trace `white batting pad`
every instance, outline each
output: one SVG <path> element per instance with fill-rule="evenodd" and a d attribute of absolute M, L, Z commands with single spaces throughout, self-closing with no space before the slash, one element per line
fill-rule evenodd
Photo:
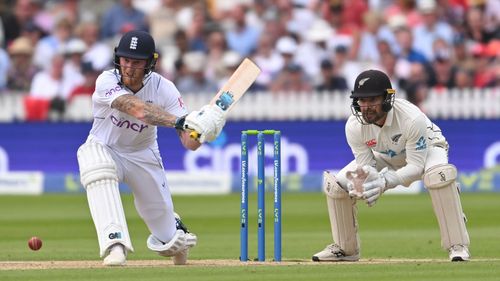
<path fill-rule="evenodd" d="M 423 177 L 424 184 L 430 193 L 434 211 L 439 224 L 442 241 L 442 247 L 448 249 L 454 245 L 461 245 L 468 246 L 470 242 L 468 233 L 465 224 L 465 216 L 462 209 L 458 187 L 456 183 L 457 171 L 454 165 L 448 164 L 441 164 L 433 167 L 426 171 Z"/>
<path fill-rule="evenodd" d="M 337 243 L 347 256 L 355 255 L 359 255 L 359 243 L 357 217 L 356 200 L 350 198 L 349 194 L 338 184 L 336 178 L 328 171 L 323 172 L 323 189 L 327 197 L 327 202 L 332 234 L 334 242 Z"/>
<path fill-rule="evenodd" d="M 90 210 L 96 229 L 100 250 L 100 256 L 102 257 L 106 255 L 110 246 L 116 243 L 120 243 L 129 251 L 133 251 L 126 222 L 118 186 L 117 174 L 114 161 L 109 153 L 99 143 L 85 143 L 78 149 L 78 161 L 80 166 L 81 180 L 87 192 L 87 197 Z"/>

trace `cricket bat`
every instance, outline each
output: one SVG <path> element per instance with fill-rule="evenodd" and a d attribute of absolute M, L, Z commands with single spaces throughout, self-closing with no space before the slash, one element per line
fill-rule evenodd
<path fill-rule="evenodd" d="M 261 71 L 259 67 L 249 59 L 245 58 L 228 80 L 219 91 L 212 99 L 209 104 L 215 104 L 225 112 L 229 112 L 238 101 L 245 93 L 257 78 Z M 196 131 L 190 132 L 190 137 L 195 139 L 199 139 L 199 135 Z"/>

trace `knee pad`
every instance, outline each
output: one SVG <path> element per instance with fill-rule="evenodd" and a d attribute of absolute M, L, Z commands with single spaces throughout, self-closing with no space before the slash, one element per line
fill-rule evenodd
<path fill-rule="evenodd" d="M 85 189 L 90 184 L 100 180 L 110 180 L 118 182 L 117 172 L 115 163 L 108 151 L 106 151 L 102 144 L 96 143 L 91 143 L 87 142 L 78 149 L 77 156 L 80 169 L 80 180 Z"/>
<path fill-rule="evenodd" d="M 323 176 L 323 190 L 325 194 L 329 197 L 333 199 L 337 199 L 348 198 L 349 196 L 348 192 L 342 188 L 338 182 L 337 181 L 336 177 L 328 171 L 324 171 Z"/>
<path fill-rule="evenodd" d="M 449 186 L 450 184 L 455 183 L 457 176 L 457 170 L 455 166 L 451 164 L 440 164 L 430 168 L 424 173 L 423 178 L 424 185 L 429 189 L 437 189 Z"/>

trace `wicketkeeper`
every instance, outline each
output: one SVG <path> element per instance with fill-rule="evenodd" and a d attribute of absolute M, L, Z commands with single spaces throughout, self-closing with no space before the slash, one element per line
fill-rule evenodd
<path fill-rule="evenodd" d="M 441 233 L 442 247 L 447 250 L 451 261 L 468 261 L 470 257 L 469 250 L 469 236 L 465 224 L 466 220 L 461 205 L 458 186 L 456 182 L 457 174 L 456 166 L 448 163 L 448 144 L 440 129 L 422 112 L 414 105 L 405 100 L 395 98 L 395 92 L 387 75 L 378 70 L 369 70 L 361 73 L 357 78 L 351 95 L 352 101 L 351 109 L 353 114 L 346 123 L 346 137 L 355 159 L 335 175 L 325 171 L 323 177 L 323 189 L 327 196 L 327 203 L 334 243 L 327 246 L 324 250 L 313 255 L 313 261 L 358 261 L 360 256 L 356 209 L 357 200 L 365 201 L 369 206 L 373 206 L 386 190 L 402 185 L 408 187 L 413 181 L 422 180 L 430 195 Z"/>
<path fill-rule="evenodd" d="M 125 265 L 127 253 L 133 250 L 118 187 L 119 182 L 125 182 L 132 190 L 136 209 L 151 233 L 147 241 L 147 247 L 162 256 L 173 257 L 174 264 L 185 264 L 187 260 L 188 250 L 197 243 L 197 237 L 189 232 L 175 212 L 170 192 L 157 143 L 157 125 L 176 129 L 181 142 L 186 149 L 195 150 L 204 142 L 214 140 L 222 129 L 225 123 L 224 112 L 217 107 L 208 105 L 189 114 L 175 85 L 170 81 L 153 71 L 158 55 L 155 51 L 155 44 L 151 35 L 142 31 L 131 31 L 124 34 L 115 50 L 115 69 L 104 71 L 96 80 L 96 89 L 92 97 L 94 122 L 86 142 L 79 148 L 77 153 L 82 184 L 86 189 L 89 207 L 96 228 L 101 257 L 104 257 L 103 265 Z M 187 128 L 196 130 L 200 136 L 199 140 L 191 139 Z"/>

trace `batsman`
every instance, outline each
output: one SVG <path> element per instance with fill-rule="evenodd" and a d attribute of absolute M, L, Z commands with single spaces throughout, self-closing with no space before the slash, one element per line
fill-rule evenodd
<path fill-rule="evenodd" d="M 387 75 L 379 70 L 367 70 L 358 75 L 351 95 L 352 101 L 351 107 L 352 115 L 347 121 L 345 128 L 346 137 L 355 159 L 335 175 L 325 170 L 323 177 L 323 189 L 326 195 L 332 234 L 334 243 L 329 245 L 323 250 L 313 255 L 312 261 L 358 261 L 360 257 L 356 204 L 358 200 L 365 201 L 371 208 L 387 190 L 400 186 L 408 187 L 413 181 L 422 180 L 429 193 L 440 230 L 442 247 L 447 250 L 451 261 L 466 261 L 470 260 L 469 245 L 469 236 L 465 224 L 466 220 L 460 201 L 456 167 L 448 162 L 448 144 L 439 127 L 432 123 L 427 116 L 414 105 L 405 100 L 395 98 L 395 92 Z"/>
<path fill-rule="evenodd" d="M 205 106 L 199 111 L 188 112 L 177 89 L 174 84 L 154 71 L 158 55 L 155 51 L 155 43 L 151 35 L 143 31 L 131 31 L 124 34 L 115 50 L 114 69 L 104 71 L 98 78 L 92 98 L 94 121 L 88 137 L 84 144 L 80 146 L 77 153 L 81 182 L 86 190 L 89 208 L 96 229 L 100 251 L 100 256 L 104 258 L 103 264 L 108 266 L 125 265 L 127 254 L 133 250 L 118 186 L 120 181 L 126 183 L 133 193 L 136 210 L 145 223 L 151 233 L 146 243 L 148 248 L 162 256 L 172 257 L 174 264 L 186 264 L 189 249 L 197 244 L 197 236 L 188 231 L 175 212 L 157 141 L 157 126 L 175 129 L 181 143 L 186 149 L 195 150 L 204 142 L 215 140 L 225 124 L 225 114 L 219 107 L 212 105 Z M 191 130 L 187 129 L 194 129 L 201 138 L 195 139 L 190 137 Z"/>

